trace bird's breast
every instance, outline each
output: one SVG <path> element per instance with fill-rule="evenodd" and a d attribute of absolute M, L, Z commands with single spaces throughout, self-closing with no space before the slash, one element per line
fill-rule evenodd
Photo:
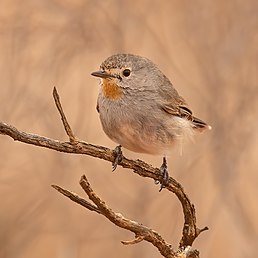
<path fill-rule="evenodd" d="M 102 83 L 102 87 L 103 95 L 107 98 L 113 100 L 117 100 L 121 98 L 123 93 L 121 88 L 112 80 L 108 79 L 103 79 Z"/>

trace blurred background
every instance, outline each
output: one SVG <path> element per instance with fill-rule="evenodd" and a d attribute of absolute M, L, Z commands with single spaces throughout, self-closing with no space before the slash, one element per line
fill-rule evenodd
<path fill-rule="evenodd" d="M 0 120 L 13 125 L 21 130 L 60 140 L 67 139 L 52 97 L 53 86 L 57 87 L 65 113 L 77 137 L 85 141 L 114 148 L 115 144 L 103 133 L 95 107 L 98 93 L 98 81 L 89 74 L 96 70 L 104 59 L 115 53 L 122 52 L 138 54 L 152 59 L 171 80 L 179 92 L 186 100 L 197 116 L 212 125 L 213 130 L 195 137 L 195 141 L 185 144 L 182 157 L 176 150 L 169 158 L 170 174 L 182 184 L 196 208 L 198 227 L 208 226 L 210 230 L 200 235 L 193 246 L 201 251 L 201 257 L 253 258 L 257 255 L 258 231 L 258 187 L 257 159 L 258 143 L 258 83 L 257 79 L 258 63 L 258 2 L 254 0 L 202 1 L 144 1 L 28 0 L 0 0 Z M 77 205 L 57 193 L 50 185 L 57 184 L 81 195 L 85 196 L 78 183 L 81 175 L 85 173 L 96 191 L 111 208 L 129 218 L 140 222 L 157 231 L 176 248 L 181 237 L 183 218 L 181 207 L 175 196 L 167 191 L 158 192 L 159 187 L 151 180 L 139 177 L 129 170 L 118 168 L 115 173 L 111 173 L 111 164 L 91 157 L 61 153 L 16 142 L 6 136 L 0 136 L 0 258 L 10 258 L 55 257 L 59 258 L 104 257 L 160 257 L 159 253 L 151 244 L 144 242 L 130 246 L 123 246 L 119 241 L 134 239 L 134 234 L 116 227 L 104 218 Z M 161 158 L 124 151 L 127 158 L 139 158 L 160 167 Z"/>

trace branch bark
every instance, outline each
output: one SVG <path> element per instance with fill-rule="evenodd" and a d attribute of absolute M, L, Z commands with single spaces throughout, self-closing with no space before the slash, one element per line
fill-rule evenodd
<path fill-rule="evenodd" d="M 123 241 L 122 244 L 134 244 L 139 242 L 145 240 L 151 243 L 158 248 L 161 254 L 165 257 L 175 257 L 176 253 L 166 241 L 155 231 L 135 221 L 125 218 L 121 213 L 117 213 L 107 206 L 105 202 L 97 195 L 91 187 L 90 184 L 85 175 L 81 176 L 80 184 L 81 186 L 92 202 L 97 206 L 97 211 L 93 205 L 89 206 L 89 202 L 86 204 L 81 202 L 81 198 L 66 190 L 54 185 L 52 186 L 60 192 L 66 194 L 64 195 L 72 200 L 79 200 L 77 203 L 91 210 L 101 214 L 104 216 L 114 224 L 120 227 L 130 231 L 135 234 L 135 239 L 131 241 Z"/>
<path fill-rule="evenodd" d="M 105 147 L 91 144 L 80 140 L 75 137 L 63 111 L 56 88 L 54 88 L 53 93 L 54 99 L 62 120 L 64 128 L 69 138 L 69 142 L 64 142 L 33 134 L 20 131 L 13 126 L 0 122 L 0 134 L 9 136 L 15 140 L 25 143 L 62 152 L 77 154 L 87 155 L 105 160 L 112 163 L 114 160 L 113 151 Z M 143 239 L 149 241 L 158 248 L 163 256 L 168 257 L 185 257 L 183 256 L 174 256 L 178 254 L 171 250 L 171 246 L 165 242 L 157 232 L 142 226 L 141 230 L 141 234 L 139 234 L 139 224 L 119 216 L 107 207 L 103 201 L 95 194 L 85 176 L 84 175 L 80 182 L 81 185 L 88 196 L 93 202 L 93 204 L 62 188 L 54 185 L 54 188 L 64 195 L 68 197 L 73 201 L 92 211 L 94 211 L 107 217 L 110 221 L 119 226 L 132 231 L 136 234 L 136 239 L 126 243 L 136 243 L 142 241 Z M 181 185 L 174 179 L 170 176 L 169 184 L 164 188 L 175 194 L 181 203 L 184 215 L 184 224 L 182 233 L 182 237 L 179 244 L 179 250 L 181 255 L 184 254 L 182 250 L 188 250 L 187 256 L 197 254 L 193 252 L 189 252 L 188 247 L 191 246 L 200 233 L 209 228 L 198 229 L 196 225 L 196 218 L 194 205 L 191 202 Z M 133 160 L 123 157 L 119 164 L 121 167 L 133 170 L 133 172 L 140 176 L 150 178 L 156 181 L 161 180 L 159 168 L 155 168 L 141 160 Z M 131 223 L 129 227 L 123 227 L 123 223 L 120 222 L 125 220 Z"/>

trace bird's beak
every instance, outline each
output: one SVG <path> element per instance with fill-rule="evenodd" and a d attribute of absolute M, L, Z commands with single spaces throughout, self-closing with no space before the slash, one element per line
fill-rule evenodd
<path fill-rule="evenodd" d="M 115 76 L 106 72 L 107 71 L 99 70 L 101 71 L 97 71 L 90 74 L 93 76 L 103 78 L 114 78 Z"/>

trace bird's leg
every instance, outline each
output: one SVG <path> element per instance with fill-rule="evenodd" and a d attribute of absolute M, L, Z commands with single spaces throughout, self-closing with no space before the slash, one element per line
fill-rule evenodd
<path fill-rule="evenodd" d="M 120 145 L 118 145 L 113 151 L 113 155 L 114 159 L 112 163 L 112 172 L 116 170 L 114 169 L 116 169 L 118 164 L 122 161 L 123 157 L 122 148 L 121 150 L 122 146 Z"/>
<path fill-rule="evenodd" d="M 164 187 L 165 189 L 166 184 L 167 186 L 169 182 L 169 174 L 168 170 L 166 157 L 164 155 L 163 160 L 163 162 L 160 168 L 160 172 L 161 176 L 160 184 L 161 186 L 159 191 L 161 191 Z"/>

